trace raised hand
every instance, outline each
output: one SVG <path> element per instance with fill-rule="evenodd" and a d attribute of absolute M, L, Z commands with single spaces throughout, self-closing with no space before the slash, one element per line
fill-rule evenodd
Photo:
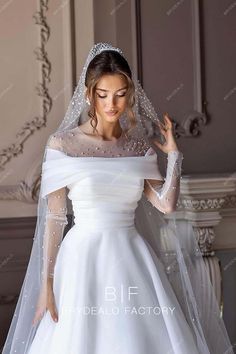
<path fill-rule="evenodd" d="M 164 116 L 164 122 L 163 124 L 160 120 L 157 124 L 159 128 L 161 133 L 164 137 L 165 138 L 165 142 L 162 144 L 156 140 L 153 141 L 154 144 L 161 150 L 166 153 L 173 151 L 178 151 L 178 147 L 177 147 L 175 139 L 173 133 L 173 125 L 171 120 L 167 113 L 165 113 Z"/>

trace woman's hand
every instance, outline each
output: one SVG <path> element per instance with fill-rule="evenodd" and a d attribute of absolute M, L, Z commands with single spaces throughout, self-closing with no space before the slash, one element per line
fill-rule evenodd
<path fill-rule="evenodd" d="M 46 294 L 47 296 L 46 307 L 49 311 L 53 320 L 56 322 L 58 321 L 58 315 L 56 307 L 54 294 L 53 291 L 53 280 L 52 278 L 48 280 Z M 39 305 L 42 301 L 42 304 L 44 301 L 42 300 L 43 296 L 42 295 L 41 300 L 39 298 L 39 301 L 35 315 L 33 321 L 33 325 L 35 325 L 41 318 L 45 310 L 46 309 Z"/>
<path fill-rule="evenodd" d="M 165 139 L 165 143 L 163 144 L 159 143 L 156 139 L 152 142 L 161 150 L 166 153 L 170 152 L 171 151 L 176 151 L 178 150 L 173 133 L 173 125 L 171 120 L 167 113 L 165 113 L 164 116 L 164 125 L 163 123 L 159 121 L 157 124 L 159 127 L 161 133 L 164 137 Z"/>

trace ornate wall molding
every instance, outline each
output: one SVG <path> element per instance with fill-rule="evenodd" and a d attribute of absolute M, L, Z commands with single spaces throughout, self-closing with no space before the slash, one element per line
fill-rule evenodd
<path fill-rule="evenodd" d="M 183 137 L 196 137 L 200 135 L 203 127 L 207 124 L 208 120 L 206 112 L 206 103 L 202 96 L 202 71 L 201 48 L 200 16 L 199 5 L 199 0 L 192 0 L 191 3 L 192 33 L 192 49 L 193 71 L 193 92 L 194 102 L 193 109 L 187 113 L 181 124 L 172 119 L 173 120 L 175 133 L 176 138 Z M 141 5 L 140 0 L 132 0 L 132 10 L 135 11 L 136 17 L 135 26 L 136 36 L 133 35 L 136 41 L 136 49 L 132 51 L 136 54 L 138 58 L 135 64 L 136 72 L 140 82 L 143 86 L 142 53 L 142 37 L 141 33 L 142 29 L 141 18 Z"/>
<path fill-rule="evenodd" d="M 29 169 L 25 178 L 25 180 L 21 180 L 17 185 L 6 185 L 0 186 L 0 200 L 4 201 L 5 200 L 15 200 L 27 203 L 37 203 L 38 199 L 41 181 L 41 161 L 37 161 L 36 164 Z"/>
<path fill-rule="evenodd" d="M 192 40 L 193 38 L 192 47 L 193 73 L 193 89 L 194 105 L 193 110 L 186 115 L 182 124 L 175 122 L 175 127 L 176 137 L 198 137 L 201 133 L 201 128 L 207 124 L 208 120 L 206 113 L 206 103 L 203 99 L 202 90 L 202 72 L 201 49 L 201 40 L 200 21 L 199 4 L 199 0 L 191 0 L 192 14 Z"/>
<path fill-rule="evenodd" d="M 46 13 L 48 9 L 48 0 L 39 0 L 39 10 L 32 16 L 35 20 L 35 24 L 40 27 L 40 46 L 35 49 L 34 52 L 36 54 L 36 58 L 41 64 L 41 82 L 38 83 L 36 87 L 36 91 L 41 100 L 42 114 L 35 117 L 29 122 L 25 123 L 20 130 L 16 135 L 16 140 L 11 144 L 5 148 L 0 151 L 0 170 L 3 170 L 5 165 L 14 157 L 16 157 L 23 152 L 24 144 L 35 131 L 39 130 L 46 125 L 48 115 L 52 108 L 52 99 L 49 94 L 48 85 L 50 81 L 51 68 L 51 64 L 48 58 L 48 55 L 46 51 L 46 43 L 48 42 L 50 35 L 50 29 L 47 22 Z"/>
<path fill-rule="evenodd" d="M 214 254 L 213 248 L 216 237 L 214 227 L 218 225 L 222 220 L 224 216 L 229 215 L 231 218 L 236 217 L 236 176 L 229 174 L 219 174 L 218 176 L 214 175 L 202 175 L 198 177 L 192 176 L 182 176 L 181 181 L 180 194 L 175 214 L 177 219 L 184 219 L 190 221 L 194 228 L 197 240 L 203 255 L 206 256 L 213 256 Z"/>
<path fill-rule="evenodd" d="M 38 199 L 39 191 L 40 187 L 41 175 L 38 175 L 32 183 L 33 184 L 29 184 L 28 185 L 26 181 L 22 181 L 17 185 L 2 186 L 0 189 L 0 200 L 16 200 L 27 203 L 36 203 Z"/>
<path fill-rule="evenodd" d="M 215 210 L 219 210 L 223 208 L 236 208 L 236 195 L 228 195 L 230 196 L 206 198 L 194 199 L 189 199 L 181 198 L 179 202 L 178 203 L 178 207 L 187 210 L 195 211 L 199 211 L 210 210 L 210 209 Z"/>
<path fill-rule="evenodd" d="M 216 253 L 212 250 L 212 245 L 215 239 L 215 233 L 213 227 L 194 227 L 195 234 L 202 254 L 205 256 L 212 256 Z"/>
<path fill-rule="evenodd" d="M 178 203 L 178 210 L 192 212 L 217 211 L 221 211 L 225 209 L 236 209 L 236 176 L 229 174 L 220 174 L 216 177 L 215 175 L 203 175 L 198 177 L 192 176 L 183 176 L 181 180 L 181 190 L 180 197 Z"/>
<path fill-rule="evenodd" d="M 230 216 L 230 224 L 233 224 L 233 220 L 236 220 L 236 176 L 231 174 L 219 174 L 218 176 L 214 175 L 202 175 L 197 177 L 193 176 L 182 176 L 181 181 L 180 194 L 176 212 L 170 215 L 166 214 L 164 218 L 169 219 L 173 218 L 173 214 L 176 220 L 186 220 L 191 223 L 197 241 L 201 252 L 204 258 L 206 268 L 210 277 L 221 311 L 223 315 L 222 271 L 219 260 L 215 254 L 215 245 L 217 238 L 221 236 L 216 233 L 215 227 L 219 225 L 225 216 Z M 206 311 L 211 308 L 211 299 L 206 297 L 202 300 L 206 303 Z M 199 274 L 203 282 L 206 277 L 206 270 L 199 268 Z M 226 232 L 224 230 L 224 242 L 227 242 Z M 226 243 L 224 248 L 227 248 Z"/>

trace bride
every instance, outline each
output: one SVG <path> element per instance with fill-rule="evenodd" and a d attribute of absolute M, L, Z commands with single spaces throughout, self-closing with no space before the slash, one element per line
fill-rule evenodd
<path fill-rule="evenodd" d="M 203 284 L 197 270 L 204 262 L 189 225 L 165 221 L 162 214 L 173 212 L 176 208 L 179 192 L 183 154 L 179 151 L 174 137 L 172 121 L 167 113 L 161 122 L 140 84 L 134 77 L 122 51 L 107 43 L 97 43 L 90 51 L 77 86 L 61 125 L 49 138 L 46 147 L 42 167 L 42 180 L 39 196 L 37 222 L 31 255 L 21 292 L 2 354 L 41 354 L 161 354 L 165 353 L 184 354 L 233 354 L 232 348 L 209 280 Z M 157 157 L 158 149 L 167 154 L 167 166 L 165 179 L 160 173 Z M 73 224 L 66 233 L 68 204 L 72 206 Z M 212 300 L 210 309 L 204 309 L 205 285 Z M 150 219 L 154 208 L 156 215 Z"/>

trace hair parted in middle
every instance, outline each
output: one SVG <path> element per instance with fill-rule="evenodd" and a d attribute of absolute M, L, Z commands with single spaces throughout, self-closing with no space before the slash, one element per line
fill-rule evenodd
<path fill-rule="evenodd" d="M 98 122 L 95 109 L 95 95 L 96 85 L 103 75 L 113 75 L 118 74 L 124 76 L 127 83 L 128 88 L 126 93 L 127 97 L 127 109 L 127 115 L 129 122 L 129 126 L 127 131 L 131 130 L 132 128 L 136 126 L 136 121 L 134 113 L 132 109 L 135 103 L 135 87 L 132 78 L 132 73 L 129 66 L 128 62 L 126 60 L 121 54 L 114 50 L 104 50 L 99 54 L 94 57 L 89 64 L 86 72 L 85 81 L 85 85 L 87 89 L 86 95 L 89 96 L 90 102 L 90 106 L 88 114 L 91 119 L 91 124 L 95 132 Z"/>

